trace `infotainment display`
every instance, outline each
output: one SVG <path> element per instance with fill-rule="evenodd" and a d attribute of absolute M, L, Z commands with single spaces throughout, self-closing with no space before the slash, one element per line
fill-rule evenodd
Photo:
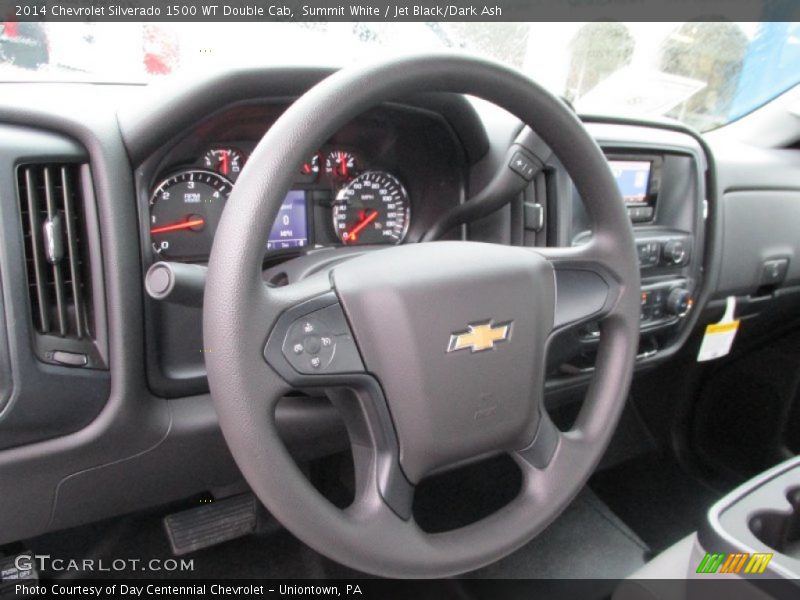
<path fill-rule="evenodd" d="M 291 190 L 285 197 L 271 231 L 267 243 L 267 249 L 272 250 L 303 247 L 308 244 L 308 231 L 306 205 L 306 193 L 301 190 Z"/>
<path fill-rule="evenodd" d="M 613 173 L 624 200 L 628 204 L 639 204 L 646 203 L 647 199 L 650 177 L 652 162 L 645 160 L 610 160 L 609 164 Z"/>

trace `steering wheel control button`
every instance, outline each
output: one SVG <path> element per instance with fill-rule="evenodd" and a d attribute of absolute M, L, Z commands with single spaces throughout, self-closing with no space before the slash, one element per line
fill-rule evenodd
<path fill-rule="evenodd" d="M 284 344 L 284 353 L 287 359 L 296 370 L 302 373 L 308 373 L 325 369 L 329 366 L 335 356 L 336 344 L 332 343 L 324 349 L 319 336 L 330 337 L 330 329 L 325 322 L 320 320 L 314 312 L 294 321 L 289 327 Z M 302 348 L 301 352 L 297 352 L 297 348 Z"/>
<path fill-rule="evenodd" d="M 311 354 L 318 354 L 322 348 L 321 339 L 316 337 L 309 336 L 305 338 L 304 343 L 305 351 Z"/>
<path fill-rule="evenodd" d="M 287 372 L 280 372 L 287 380 L 296 379 L 298 375 L 315 375 L 364 372 L 364 366 L 343 312 L 335 295 L 331 293 L 294 307 L 280 317 L 268 341 L 264 351 L 265 359 L 280 370 L 279 354 L 292 369 Z"/>

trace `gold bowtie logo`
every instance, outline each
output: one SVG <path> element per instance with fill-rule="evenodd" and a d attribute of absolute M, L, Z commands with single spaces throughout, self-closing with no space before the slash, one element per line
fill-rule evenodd
<path fill-rule="evenodd" d="M 478 325 L 469 325 L 468 330 L 460 333 L 455 333 L 451 335 L 448 347 L 447 352 L 452 352 L 464 349 L 470 349 L 472 353 L 493 349 L 496 342 L 508 341 L 510 337 L 511 326 L 511 322 L 504 323 L 493 326 L 490 322 Z"/>

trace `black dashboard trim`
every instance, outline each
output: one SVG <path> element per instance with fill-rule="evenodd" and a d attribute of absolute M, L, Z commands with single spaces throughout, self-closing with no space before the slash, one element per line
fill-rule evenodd
<path fill-rule="evenodd" d="M 246 69 L 214 74 L 206 78 L 170 82 L 169 91 L 180 89 L 180 93 L 164 98 L 165 89 L 157 85 L 145 90 L 144 96 L 135 103 L 120 110 L 118 114 L 119 126 L 132 163 L 137 165 L 195 123 L 207 118 L 219 109 L 239 102 L 266 98 L 289 100 L 298 97 L 326 77 L 334 73 L 334 69 L 306 68 L 273 68 L 269 69 Z M 421 109 L 443 116 L 449 123 L 464 148 L 469 164 L 473 164 L 485 155 L 489 148 L 488 137 L 475 108 L 464 96 L 453 94 L 417 94 L 401 100 L 402 104 Z"/>

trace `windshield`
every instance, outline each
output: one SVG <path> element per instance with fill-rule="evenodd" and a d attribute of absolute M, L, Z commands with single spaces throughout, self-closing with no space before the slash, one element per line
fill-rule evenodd
<path fill-rule="evenodd" d="M 366 59 L 411 52 L 454 50 L 490 57 L 518 68 L 574 104 L 578 112 L 638 117 L 672 117 L 705 131 L 741 117 L 800 82 L 800 25 L 796 23 L 736 23 L 728 22 L 644 23 L 597 22 L 587 23 L 30 23 L 0 23 L 0 80 L 62 80 L 139 83 L 166 76 L 257 65 L 291 65 L 344 66 Z"/>

